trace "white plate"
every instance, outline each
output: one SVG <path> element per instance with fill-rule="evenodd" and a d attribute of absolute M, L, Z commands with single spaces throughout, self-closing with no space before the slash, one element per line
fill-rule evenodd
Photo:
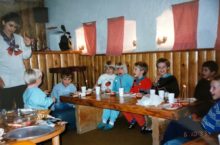
<path fill-rule="evenodd" d="M 175 110 L 181 107 L 182 106 L 177 106 L 179 105 L 175 106 L 174 104 L 163 104 L 162 107 L 163 108 L 167 110 Z"/>
<path fill-rule="evenodd" d="M 20 109 L 21 113 L 25 115 L 27 115 L 35 112 L 35 110 L 27 108 L 23 108 L 25 109 Z"/>
<path fill-rule="evenodd" d="M 123 97 L 135 97 L 136 94 L 132 94 L 128 93 L 129 94 L 124 94 Z"/>

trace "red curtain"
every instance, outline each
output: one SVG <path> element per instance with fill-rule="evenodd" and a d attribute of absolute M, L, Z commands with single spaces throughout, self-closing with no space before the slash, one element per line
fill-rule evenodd
<path fill-rule="evenodd" d="M 87 54 L 90 55 L 95 55 L 96 53 L 96 22 L 91 22 L 87 23 L 84 23 L 83 26 L 85 39 L 87 50 Z"/>
<path fill-rule="evenodd" d="M 217 37 L 216 41 L 215 46 L 216 49 L 220 50 L 220 6 L 219 8 L 219 13 L 218 20 L 218 24 Z"/>
<path fill-rule="evenodd" d="M 124 17 L 122 16 L 123 17 L 112 18 L 108 19 L 108 30 L 107 47 L 106 54 L 109 55 L 121 55 L 123 51 L 123 47 L 124 31 Z"/>
<path fill-rule="evenodd" d="M 174 5 L 172 6 L 174 21 L 174 27 L 175 39 L 173 49 L 175 50 L 192 49 L 197 48 L 197 32 L 198 14 L 198 1 L 191 1 L 193 2 L 188 2 L 186 3 Z"/>

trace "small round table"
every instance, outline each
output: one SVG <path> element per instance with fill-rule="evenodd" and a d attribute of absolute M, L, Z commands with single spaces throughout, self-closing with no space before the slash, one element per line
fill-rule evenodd
<path fill-rule="evenodd" d="M 34 143 L 38 143 L 43 142 L 47 140 L 52 139 L 52 145 L 60 145 L 60 135 L 63 131 L 64 133 L 65 128 L 65 124 L 57 124 L 55 127 L 54 131 L 48 134 L 32 139 L 29 140 L 32 141 Z M 5 144 L 7 145 L 11 143 L 16 142 L 14 141 L 7 140 Z"/>

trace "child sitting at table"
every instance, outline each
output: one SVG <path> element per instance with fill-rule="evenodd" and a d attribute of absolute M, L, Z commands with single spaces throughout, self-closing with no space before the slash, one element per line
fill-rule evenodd
<path fill-rule="evenodd" d="M 62 103 L 60 100 L 60 96 L 70 96 L 70 94 L 75 92 L 77 91 L 75 86 L 76 85 L 72 84 L 72 74 L 68 72 L 63 72 L 61 75 L 61 82 L 55 85 L 52 90 L 51 95 L 51 97 L 55 97 L 56 99 L 56 101 L 51 108 L 51 109 L 55 111 L 56 110 L 63 110 L 71 108 L 73 108 L 73 104 L 66 103 Z"/>
<path fill-rule="evenodd" d="M 136 62 L 134 68 L 133 73 L 134 71 L 134 80 L 133 85 L 130 91 L 132 93 L 136 93 L 136 97 L 141 97 L 143 96 L 142 93 L 146 92 L 151 88 L 152 84 L 150 79 L 145 77 L 147 73 L 148 69 L 148 65 L 144 62 Z M 127 112 L 123 112 L 123 114 L 130 124 L 128 128 L 130 129 L 133 128 L 137 121 L 138 125 L 141 127 L 141 131 L 143 134 L 145 130 L 150 130 L 151 130 L 149 126 L 148 129 L 147 128 L 147 126 L 145 126 L 146 123 L 144 115 L 136 114 Z"/>
<path fill-rule="evenodd" d="M 25 91 L 23 95 L 24 106 L 25 108 L 40 109 L 47 109 L 54 103 L 56 99 L 53 97 L 47 97 L 47 94 L 44 92 L 39 88 L 38 87 L 42 82 L 42 72 L 38 69 L 28 69 L 25 71 L 24 78 L 25 82 L 28 86 Z"/>
<path fill-rule="evenodd" d="M 73 104 L 65 103 L 61 102 L 60 100 L 60 96 L 72 96 L 69 94 L 74 93 L 77 91 L 77 90 L 74 84 L 72 84 L 72 73 L 67 72 L 63 72 L 61 75 L 61 82 L 57 84 L 53 87 L 53 89 L 51 93 L 51 97 L 55 97 L 56 99 L 56 101 L 52 107 L 51 106 L 52 111 L 51 115 L 57 118 L 59 118 L 63 120 L 64 121 L 68 122 L 67 127 L 69 129 L 75 129 L 76 125 L 75 124 L 75 107 Z"/>
<path fill-rule="evenodd" d="M 207 61 L 202 64 L 201 78 L 202 77 L 198 82 L 195 89 L 194 96 L 197 100 L 198 101 L 205 101 L 212 100 L 212 96 L 210 90 L 209 92 L 210 88 L 210 85 L 211 81 L 217 73 L 218 71 L 218 64 L 214 61 Z"/>
<path fill-rule="evenodd" d="M 107 62 L 104 67 L 105 67 L 105 73 L 101 75 L 98 79 L 97 84 L 96 82 L 96 86 L 101 86 L 101 91 L 104 92 L 110 93 L 112 89 L 112 85 L 114 80 L 116 76 L 114 73 L 115 67 L 116 66 L 112 65 L 111 61 L 107 61 Z"/>
<path fill-rule="evenodd" d="M 162 90 L 166 91 L 170 93 L 174 93 L 176 98 L 179 94 L 179 88 L 177 80 L 175 76 L 170 74 L 168 71 L 169 71 L 170 66 L 170 62 L 165 58 L 161 58 L 157 60 L 156 65 L 158 73 L 157 77 L 156 78 L 152 88 L 156 90 L 157 94 L 158 92 L 158 90 Z"/>
<path fill-rule="evenodd" d="M 171 121 L 168 126 L 165 132 L 164 137 L 161 143 L 163 145 L 169 145 L 173 144 L 178 145 L 182 144 L 196 138 L 200 136 L 202 137 L 208 134 L 216 134 L 220 133 L 220 82 L 220 75 L 216 75 L 211 82 L 210 92 L 211 92 L 213 100 L 215 100 L 215 103 L 204 117 L 200 120 L 199 115 L 199 117 L 187 116 L 177 121 Z M 203 106 L 207 105 L 208 104 L 203 101 L 202 100 Z M 196 109 L 192 109 L 190 110 L 194 110 Z M 199 106 L 201 106 L 200 103 Z"/>
<path fill-rule="evenodd" d="M 119 63 L 116 66 L 117 75 L 113 82 L 112 91 L 112 95 L 114 94 L 118 94 L 119 90 L 119 88 L 124 88 L 124 92 L 127 93 L 129 92 L 131 87 L 132 87 L 133 79 L 128 73 L 127 75 L 127 66 L 125 64 Z M 103 111 L 102 118 L 102 122 L 99 123 L 97 127 L 98 129 L 109 130 L 113 128 L 114 126 L 114 124 L 119 114 L 119 111 L 108 109 L 104 109 Z"/>

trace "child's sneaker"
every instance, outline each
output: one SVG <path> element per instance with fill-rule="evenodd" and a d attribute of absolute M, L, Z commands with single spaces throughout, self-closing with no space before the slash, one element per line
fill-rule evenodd
<path fill-rule="evenodd" d="M 130 123 L 128 127 L 130 129 L 134 128 L 134 127 L 136 123 L 137 122 L 133 119 Z"/>
<path fill-rule="evenodd" d="M 103 130 L 108 131 L 106 130 L 111 130 L 114 126 L 110 124 L 106 124 Z"/>
<path fill-rule="evenodd" d="M 152 133 L 152 129 L 144 125 L 144 127 L 143 125 L 140 132 L 143 134 L 145 134 Z"/>
<path fill-rule="evenodd" d="M 98 130 L 99 129 L 103 129 L 106 125 L 105 123 L 101 122 L 97 125 Z"/>

